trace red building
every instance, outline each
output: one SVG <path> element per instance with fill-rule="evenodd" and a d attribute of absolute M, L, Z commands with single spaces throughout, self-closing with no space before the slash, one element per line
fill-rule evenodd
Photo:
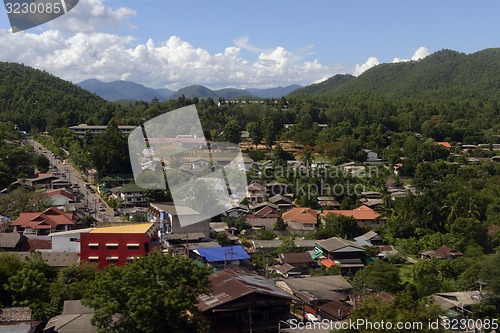
<path fill-rule="evenodd" d="M 142 224 L 134 224 L 123 226 L 96 228 L 89 232 L 81 235 L 81 255 L 80 260 L 98 264 L 98 269 L 102 269 L 108 265 L 113 264 L 118 266 L 122 266 L 127 262 L 131 262 L 137 257 L 145 255 L 152 251 L 159 249 L 160 245 L 158 234 L 159 229 L 158 224 L 152 223 L 146 223 Z"/>

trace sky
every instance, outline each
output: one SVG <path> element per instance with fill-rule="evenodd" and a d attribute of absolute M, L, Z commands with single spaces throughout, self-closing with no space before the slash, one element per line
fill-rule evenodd
<path fill-rule="evenodd" d="M 500 47 L 500 1 L 430 0 L 413 1 L 395 0 L 364 1 L 359 0 L 113 0 L 80 0 L 76 7 L 62 16 L 42 25 L 20 32 L 12 33 L 5 7 L 0 9 L 0 61 L 22 63 L 43 70 L 74 83 L 93 78 L 107 82 L 117 80 L 128 80 L 150 87 L 176 90 L 194 84 L 200 84 L 216 90 L 227 87 L 244 88 L 265 88 L 298 84 L 303 86 L 322 81 L 336 74 L 358 75 L 377 64 L 420 59 L 442 49 L 450 49 L 468 54 L 492 47 Z"/>

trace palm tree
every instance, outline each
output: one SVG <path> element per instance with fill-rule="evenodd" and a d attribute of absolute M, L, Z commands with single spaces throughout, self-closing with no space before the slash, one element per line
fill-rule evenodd
<path fill-rule="evenodd" d="M 449 228 L 454 220 L 459 216 L 460 211 L 462 202 L 461 197 L 457 194 L 459 193 L 451 193 L 447 198 L 440 210 L 440 213 L 444 216 L 446 216 L 446 227 Z"/>
<path fill-rule="evenodd" d="M 311 148 L 307 148 L 304 152 L 304 154 L 301 158 L 301 161 L 306 167 L 308 169 L 310 168 L 313 161 L 313 152 Z"/>
<path fill-rule="evenodd" d="M 480 213 L 477 206 L 475 199 L 471 196 L 469 199 L 465 208 L 466 210 L 466 217 L 471 218 L 479 219 Z"/>

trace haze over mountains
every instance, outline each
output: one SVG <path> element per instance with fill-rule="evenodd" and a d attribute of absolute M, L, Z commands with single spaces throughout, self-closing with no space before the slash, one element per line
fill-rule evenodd
<path fill-rule="evenodd" d="M 266 89 L 244 89 L 228 88 L 217 90 L 213 90 L 201 85 L 194 85 L 175 91 L 164 89 L 153 89 L 130 81 L 115 81 L 106 83 L 95 79 L 88 80 L 78 83 L 77 85 L 109 101 L 128 100 L 141 100 L 149 102 L 155 97 L 162 101 L 172 98 L 176 99 L 183 95 L 188 98 L 196 97 L 202 99 L 210 97 L 216 100 L 222 98 L 229 100 L 249 98 L 278 98 L 288 95 L 292 96 L 319 95 L 332 97 L 354 93 L 365 93 L 369 92 L 394 98 L 405 98 L 425 94 L 436 94 L 445 91 L 448 96 L 473 92 L 483 95 L 495 92 L 500 88 L 500 48 L 491 48 L 470 54 L 449 50 L 442 50 L 434 53 L 421 60 L 395 63 L 386 63 L 375 66 L 357 77 L 347 74 L 338 74 L 320 83 L 303 87 L 296 85 Z"/>
<path fill-rule="evenodd" d="M 168 89 L 158 89 L 150 88 L 138 83 L 127 81 L 119 81 L 105 82 L 95 79 L 90 79 L 77 83 L 78 86 L 99 96 L 109 101 L 129 100 L 138 101 L 145 101 L 149 102 L 156 97 L 162 102 L 170 98 L 175 99 L 183 95 L 187 98 L 206 98 L 210 97 L 216 100 L 220 98 L 231 100 L 241 98 L 278 98 L 289 94 L 302 86 L 297 85 L 292 85 L 285 87 L 278 87 L 266 89 L 251 88 L 247 89 L 226 88 L 218 90 L 212 90 L 204 86 L 198 85 L 194 85 L 183 88 L 177 91 L 173 91 Z"/>

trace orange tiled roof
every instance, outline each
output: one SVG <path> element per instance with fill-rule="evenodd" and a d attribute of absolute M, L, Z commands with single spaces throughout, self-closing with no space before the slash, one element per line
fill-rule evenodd
<path fill-rule="evenodd" d="M 21 213 L 19 217 L 11 224 L 14 226 L 26 227 L 31 228 L 46 228 L 47 225 L 54 228 L 58 225 L 73 225 L 75 221 L 73 214 L 64 212 L 55 207 L 51 207 L 42 212 L 37 212 Z"/>
<path fill-rule="evenodd" d="M 440 145 L 446 148 L 451 148 L 451 147 L 450 143 L 446 142 L 436 142 L 436 144 Z"/>
<path fill-rule="evenodd" d="M 316 224 L 317 222 L 317 218 L 318 212 L 312 209 L 308 208 L 294 208 L 282 214 L 282 219 L 286 221 L 290 221 L 297 222 L 305 224 Z"/>
<path fill-rule="evenodd" d="M 357 220 L 374 220 L 380 217 L 380 214 L 379 214 L 372 209 L 367 206 L 363 205 L 353 210 L 326 210 L 321 213 L 321 217 L 325 217 L 330 214 L 334 214 L 346 216 L 355 218 Z"/>

